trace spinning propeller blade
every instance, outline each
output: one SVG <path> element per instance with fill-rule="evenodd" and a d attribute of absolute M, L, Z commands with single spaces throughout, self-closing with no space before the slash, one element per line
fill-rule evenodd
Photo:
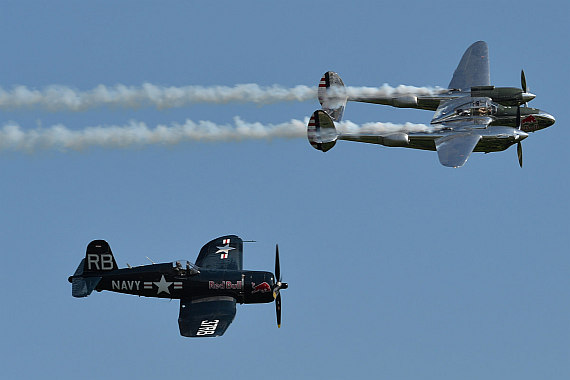
<path fill-rule="evenodd" d="M 521 70 L 521 87 L 523 92 L 522 95 L 522 103 L 523 101 L 525 107 L 527 107 L 527 102 L 535 98 L 534 94 L 530 93 L 528 88 L 525 75 L 524 70 Z"/>
<path fill-rule="evenodd" d="M 523 164 L 523 158 L 522 145 L 520 141 L 517 144 L 517 151 L 518 161 L 521 168 L 522 168 Z M 517 128 L 520 130 L 521 128 L 521 119 L 520 106 L 517 106 L 516 121 Z M 525 84 L 523 85 L 526 86 L 526 82 L 524 79 L 524 71 L 522 71 L 521 74 L 521 82 Z"/>
<path fill-rule="evenodd" d="M 278 328 L 280 328 L 281 322 L 281 297 L 280 292 L 277 296 L 276 300 L 275 298 L 276 306 L 276 316 L 277 320 Z"/>
<path fill-rule="evenodd" d="M 524 70 L 521 70 L 521 87 L 524 93 L 528 92 L 526 80 Z"/>
<path fill-rule="evenodd" d="M 279 255 L 279 251 L 277 243 L 276 245 L 276 249 L 275 268 L 275 276 L 277 281 L 281 281 L 280 270 Z"/>
<path fill-rule="evenodd" d="M 281 300 L 280 289 L 288 289 L 288 284 L 281 281 L 280 265 L 279 258 L 279 252 L 278 245 L 276 245 L 275 269 L 275 283 L 273 291 L 273 296 L 275 300 L 277 322 L 279 329 L 281 324 Z"/>

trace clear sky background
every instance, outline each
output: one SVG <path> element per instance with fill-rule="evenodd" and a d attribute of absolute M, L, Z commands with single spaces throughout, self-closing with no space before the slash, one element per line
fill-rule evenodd
<path fill-rule="evenodd" d="M 87 92 L 98 85 L 233 85 L 243 83 L 316 86 L 324 71 L 337 70 L 348 86 L 400 85 L 447 86 L 464 50 L 477 39 L 489 42 L 492 84 L 519 87 L 522 67 L 531 91 L 538 96 L 529 104 L 555 115 L 557 124 L 524 140 L 524 169 L 518 167 L 515 148 L 486 155 L 475 153 L 461 170 L 441 167 L 436 153 L 343 142 L 325 154 L 312 148 L 305 138 L 224 142 L 192 142 L 121 149 L 91 148 L 82 151 L 49 149 L 32 153 L 6 149 L 0 152 L 1 309 L 0 370 L 1 378 L 115 379 L 200 378 L 217 379 L 270 377 L 280 379 L 332 378 L 435 379 L 566 379 L 570 378 L 569 218 L 568 124 L 569 8 L 568 1 L 480 1 L 475 2 L 435 1 L 378 2 L 270 1 L 163 2 L 143 1 L 62 2 L 4 1 L 0 10 L 1 84 L 5 90 L 21 84 L 37 90 L 56 83 Z M 283 294 L 283 327 L 277 330 L 273 304 L 239 306 L 235 321 L 221 339 L 180 338 L 177 323 L 179 302 L 97 292 L 85 299 L 73 299 L 67 277 L 73 273 L 92 239 L 107 239 L 120 266 L 144 264 L 148 255 L 156 262 L 187 259 L 193 262 L 204 243 L 225 233 L 259 241 L 245 246 L 244 266 L 248 269 L 273 271 L 274 245 L 279 242 L 283 277 L 291 285 Z M 196 104 L 172 109 L 100 107 L 81 112 L 53 112 L 38 108 L 0 109 L 4 124 L 11 121 L 26 129 L 62 123 L 71 129 L 142 121 L 151 126 L 195 119 L 230 124 L 236 115 L 249 122 L 280 123 L 309 116 L 319 106 L 316 100 L 260 106 L 253 104 Z M 349 103 L 344 118 L 359 123 L 375 121 L 429 123 L 432 112 Z"/>

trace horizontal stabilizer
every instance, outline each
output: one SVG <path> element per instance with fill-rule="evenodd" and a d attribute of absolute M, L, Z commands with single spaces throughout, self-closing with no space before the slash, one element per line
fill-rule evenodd
<path fill-rule="evenodd" d="M 330 71 L 324 74 L 319 83 L 318 90 L 318 98 L 323 110 L 335 121 L 341 121 L 348 97 L 346 91 L 343 81 L 337 73 Z"/>
<path fill-rule="evenodd" d="M 82 259 L 77 269 L 72 278 L 72 296 L 77 297 L 87 297 L 96 287 L 101 279 L 101 277 L 88 277 L 86 278 L 82 277 L 83 273 L 85 259 Z"/>
<path fill-rule="evenodd" d="M 90 277 L 84 278 L 81 277 L 77 278 L 72 278 L 72 296 L 80 298 L 82 297 L 86 297 L 91 294 L 91 293 L 96 287 L 101 279 L 101 277 Z"/>

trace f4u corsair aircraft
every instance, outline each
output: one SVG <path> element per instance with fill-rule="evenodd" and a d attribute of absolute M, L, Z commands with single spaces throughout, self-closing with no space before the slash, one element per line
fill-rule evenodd
<path fill-rule="evenodd" d="M 276 302 L 277 323 L 280 328 L 281 321 L 281 301 L 280 290 L 288 287 L 287 283 L 281 282 L 278 245 L 276 247 L 275 276 L 269 272 L 243 270 L 243 240 L 237 236 L 229 235 L 212 240 L 202 247 L 195 264 L 179 261 L 118 269 L 117 265 L 108 243 L 103 240 L 93 240 L 87 247 L 86 256 L 80 263 L 74 275 L 69 277 L 73 297 L 86 297 L 94 290 L 99 291 L 103 290 L 148 297 L 180 299 L 179 327 L 181 335 L 187 337 L 214 337 L 223 335 L 235 317 L 236 311 L 236 303 L 263 303 Z"/>
<path fill-rule="evenodd" d="M 522 167 L 522 140 L 528 137 L 528 132 L 533 132 L 553 125 L 555 121 L 553 116 L 539 109 L 527 107 L 526 103 L 536 97 L 527 90 L 524 71 L 521 71 L 521 88 L 505 87 L 495 87 L 490 84 L 488 49 L 486 42 L 480 41 L 471 45 L 464 54 L 447 89 L 439 90 L 430 94 L 420 93 L 393 94 L 389 96 L 375 94 L 369 95 L 351 94 L 347 92 L 339 75 L 334 72 L 326 72 L 319 83 L 318 96 L 322 109 L 315 111 L 310 119 L 308 127 L 308 139 L 313 147 L 324 152 L 332 148 L 338 140 L 345 140 L 378 144 L 391 147 L 403 147 L 426 150 L 436 150 L 441 164 L 448 167 L 462 167 L 473 151 L 486 153 L 504 150 L 517 143 L 517 152 L 520 166 Z M 349 133 L 338 133 L 334 123 L 341 121 L 347 100 L 353 101 L 388 105 L 401 108 L 414 108 L 436 111 L 428 130 L 420 132 L 402 131 L 382 134 L 373 132 Z"/>

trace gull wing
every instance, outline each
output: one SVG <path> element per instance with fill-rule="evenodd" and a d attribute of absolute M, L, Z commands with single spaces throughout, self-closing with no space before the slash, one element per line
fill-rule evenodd
<path fill-rule="evenodd" d="M 482 137 L 481 135 L 473 132 L 456 132 L 435 140 L 436 149 L 437 151 L 439 160 L 442 165 L 448 167 L 459 167 L 463 166 L 471 154 Z"/>
<path fill-rule="evenodd" d="M 215 239 L 209 242 L 202 247 L 195 264 L 199 267 L 206 269 L 229 270 L 243 270 L 243 240 L 235 235 L 227 235 Z"/>
<path fill-rule="evenodd" d="M 452 79 L 448 87 L 451 89 L 470 90 L 473 86 L 490 86 L 490 79 L 489 56 L 487 43 L 483 41 L 478 41 L 471 45 L 465 52 L 460 62 L 455 71 Z"/>
<path fill-rule="evenodd" d="M 236 300 L 231 297 L 206 297 L 190 299 L 181 299 L 180 304 L 180 310 L 178 322 L 181 335 L 187 337 L 215 337 L 223 335 L 234 319 L 236 312 Z"/>

